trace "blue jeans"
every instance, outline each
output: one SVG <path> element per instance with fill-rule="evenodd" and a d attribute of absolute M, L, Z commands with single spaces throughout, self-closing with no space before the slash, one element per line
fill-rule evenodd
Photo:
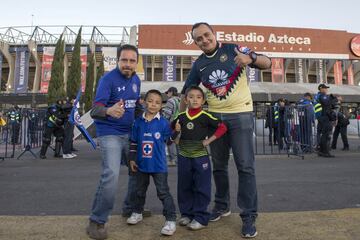
<path fill-rule="evenodd" d="M 217 113 L 212 113 L 213 116 L 223 121 L 226 125 L 228 129 L 225 135 L 210 144 L 213 166 L 213 174 L 216 188 L 215 199 L 215 205 L 213 211 L 230 210 L 230 197 L 229 186 L 228 165 L 230 150 L 231 147 L 233 153 L 233 157 L 238 171 L 238 184 L 237 203 L 240 210 L 240 215 L 242 219 L 244 219 L 257 216 L 257 210 L 258 206 L 257 197 L 257 191 L 255 174 L 253 136 L 254 123 L 253 112 L 246 112 L 242 113 L 225 114 Z"/>
<path fill-rule="evenodd" d="M 168 173 L 145 173 L 138 171 L 136 174 L 136 196 L 134 208 L 134 213 L 143 213 L 146 196 L 146 192 L 150 182 L 150 176 L 152 176 L 156 189 L 158 198 L 162 201 L 163 207 L 163 214 L 167 221 L 176 221 L 176 211 L 175 206 L 172 195 L 171 196 L 167 180 Z"/>
<path fill-rule="evenodd" d="M 106 223 L 112 209 L 114 205 L 115 197 L 118 185 L 119 171 L 123 156 L 123 153 L 127 151 L 129 147 L 128 135 L 108 135 L 99 137 L 101 154 L 102 154 L 102 167 L 103 169 L 99 185 L 98 186 L 92 208 L 92 212 L 90 216 L 90 220 L 99 223 Z"/>

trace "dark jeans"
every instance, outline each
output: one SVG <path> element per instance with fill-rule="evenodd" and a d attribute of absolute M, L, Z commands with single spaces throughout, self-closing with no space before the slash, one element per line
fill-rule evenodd
<path fill-rule="evenodd" d="M 214 117 L 216 117 L 224 122 L 227 126 L 228 130 L 225 135 L 215 141 L 211 145 L 211 150 L 213 166 L 213 174 L 216 188 L 215 199 L 215 205 L 213 211 L 226 210 L 230 208 L 230 199 L 229 184 L 228 165 L 230 149 L 232 149 L 234 159 L 238 173 L 238 183 L 237 204 L 241 211 L 240 216 L 244 219 L 257 216 L 257 210 L 258 206 L 256 180 L 255 175 L 254 156 L 253 135 L 254 123 L 253 112 L 245 112 L 243 113 L 226 114 L 216 113 L 212 113 Z"/>
<path fill-rule="evenodd" d="M 330 151 L 330 144 L 332 129 L 333 128 L 329 119 L 327 116 L 321 116 L 318 120 L 318 129 L 320 129 L 320 152 L 325 153 L 329 153 Z"/>
<path fill-rule="evenodd" d="M 143 213 L 146 196 L 146 192 L 150 182 L 150 176 L 152 176 L 154 183 L 156 187 L 157 193 L 158 198 L 162 201 L 163 207 L 163 214 L 167 221 L 176 221 L 176 212 L 173 197 L 171 196 L 167 180 L 168 173 L 145 173 L 138 171 L 136 174 L 136 194 L 137 196 L 135 200 L 134 209 L 134 213 Z"/>
<path fill-rule="evenodd" d="M 63 150 L 63 154 L 70 154 L 71 152 L 74 134 L 73 135 L 74 129 L 74 125 L 69 122 L 67 122 L 64 127 L 64 135 Z"/>
<path fill-rule="evenodd" d="M 349 148 L 349 145 L 347 135 L 347 126 L 336 126 L 333 134 L 332 143 L 332 147 L 335 148 L 336 148 L 338 136 L 339 136 L 339 132 L 341 134 L 341 138 L 343 142 L 343 147 L 345 148 Z"/>
<path fill-rule="evenodd" d="M 183 217 L 187 217 L 195 220 L 203 225 L 207 225 L 210 217 L 210 213 L 208 211 L 208 206 L 211 200 L 211 166 L 209 156 L 205 156 L 194 158 L 190 158 L 178 155 L 178 204 L 180 212 Z"/>

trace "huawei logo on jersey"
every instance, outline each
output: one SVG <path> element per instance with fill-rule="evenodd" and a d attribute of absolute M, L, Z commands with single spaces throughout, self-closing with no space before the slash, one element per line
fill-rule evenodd
<path fill-rule="evenodd" d="M 238 66 L 229 78 L 227 73 L 223 70 L 216 70 L 212 72 L 208 79 L 208 83 L 204 83 L 205 87 L 209 89 L 214 95 L 215 96 L 221 100 L 226 98 L 232 91 L 239 80 L 239 78 L 244 68 L 240 68 Z"/>
<path fill-rule="evenodd" d="M 209 77 L 209 82 L 210 82 L 216 86 L 225 85 L 223 84 L 227 82 L 228 74 L 223 70 L 214 70 Z"/>

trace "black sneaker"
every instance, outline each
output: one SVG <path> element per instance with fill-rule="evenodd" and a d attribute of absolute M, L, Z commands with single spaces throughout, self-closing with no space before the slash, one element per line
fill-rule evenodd
<path fill-rule="evenodd" d="M 331 153 L 328 153 L 318 152 L 318 156 L 328 158 L 333 158 L 336 156 L 329 154 Z"/>
<path fill-rule="evenodd" d="M 108 235 L 104 224 L 99 224 L 95 222 L 91 221 L 90 220 L 88 227 L 87 225 L 86 231 L 89 237 L 93 239 L 100 240 L 102 240 L 107 239 Z"/>
<path fill-rule="evenodd" d="M 242 233 L 242 237 L 245 238 L 253 238 L 257 236 L 257 233 L 255 223 L 255 218 L 251 217 L 250 218 L 244 219 L 243 220 Z"/>
<path fill-rule="evenodd" d="M 210 217 L 209 221 L 214 222 L 219 221 L 221 217 L 225 217 L 230 215 L 231 213 L 232 212 L 228 209 L 226 210 L 216 210 L 212 212 Z"/>

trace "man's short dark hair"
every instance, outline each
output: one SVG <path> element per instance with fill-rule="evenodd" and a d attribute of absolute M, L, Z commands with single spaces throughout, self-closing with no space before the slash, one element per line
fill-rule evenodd
<path fill-rule="evenodd" d="M 160 97 L 162 101 L 162 95 L 160 91 L 155 89 L 150 89 L 152 90 L 147 91 L 144 98 L 145 102 L 146 100 L 150 94 L 155 94 L 159 96 L 160 96 Z"/>
<path fill-rule="evenodd" d="M 205 100 L 205 94 L 203 90 L 198 86 L 194 85 L 190 86 L 190 87 L 186 89 L 185 94 L 185 98 L 187 97 L 188 93 L 192 90 L 196 90 L 201 92 L 204 100 Z"/>
<path fill-rule="evenodd" d="M 214 32 L 213 28 L 206 22 L 197 22 L 199 23 L 195 23 L 192 27 L 191 34 L 192 38 L 194 38 L 193 33 L 194 29 L 198 28 L 200 25 L 204 25 L 208 27 L 212 32 Z"/>
<path fill-rule="evenodd" d="M 131 50 L 135 52 L 137 56 L 137 61 L 139 57 L 139 55 L 138 50 L 136 46 L 129 44 L 123 44 L 125 45 L 121 45 L 119 49 L 118 47 L 117 55 L 117 59 L 119 59 L 120 56 L 122 51 L 125 50 Z"/>

